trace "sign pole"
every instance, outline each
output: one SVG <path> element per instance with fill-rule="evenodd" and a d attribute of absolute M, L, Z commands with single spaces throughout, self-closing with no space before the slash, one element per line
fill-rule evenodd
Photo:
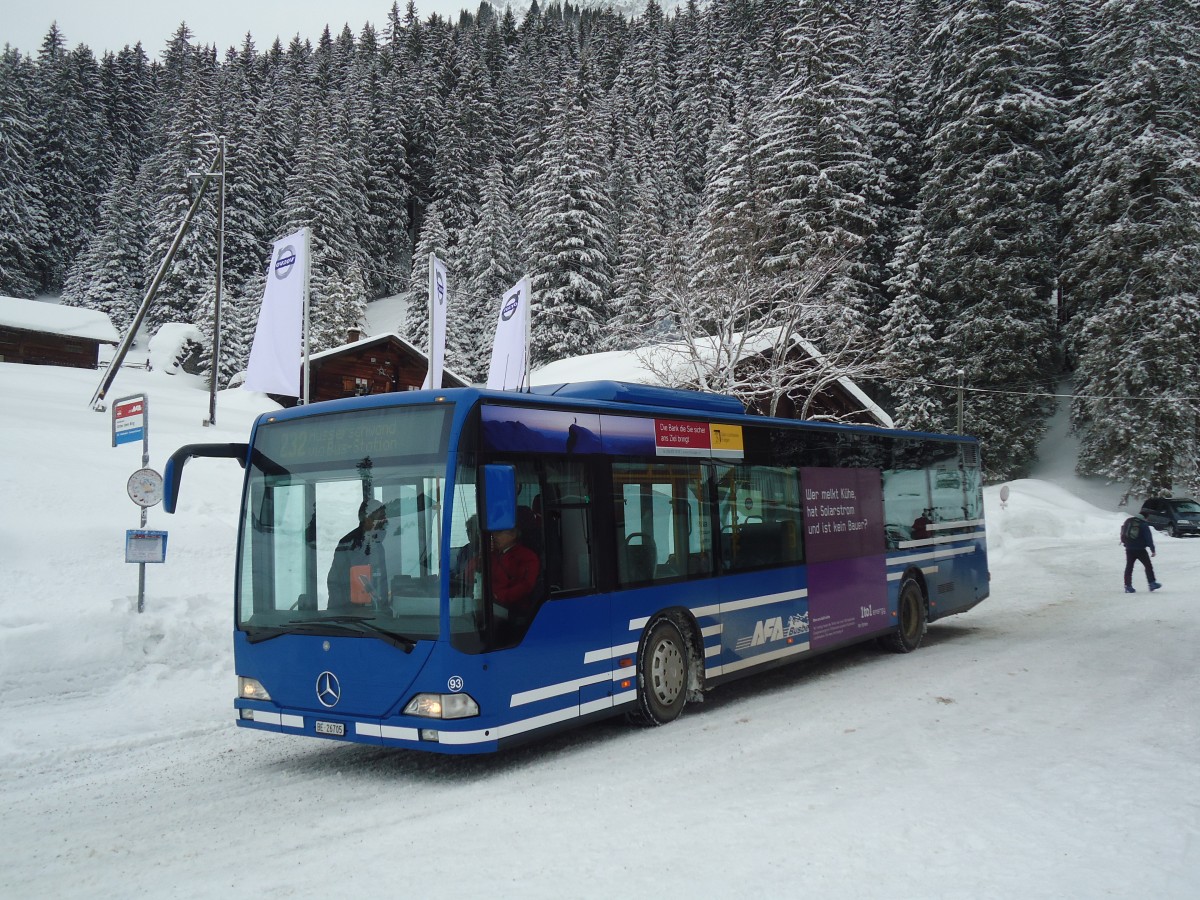
<path fill-rule="evenodd" d="M 140 530 L 126 532 L 126 562 L 137 562 L 139 566 L 137 612 L 142 613 L 145 608 L 145 562 L 161 562 L 165 561 L 166 532 L 150 532 L 146 530 L 148 507 L 162 501 L 162 477 L 149 467 L 148 428 L 148 398 L 144 393 L 117 399 L 113 405 L 113 446 L 142 439 L 141 468 L 132 475 L 127 484 L 127 491 L 130 497 L 140 508 Z"/>
<path fill-rule="evenodd" d="M 141 466 L 145 470 L 149 464 L 148 439 L 148 396 L 143 402 L 143 440 Z M 139 571 L 138 602 L 137 610 L 139 614 L 144 613 L 145 603 L 145 563 L 140 561 L 138 565 Z M 147 523 L 147 506 L 140 506 L 140 529 L 145 530 Z"/>

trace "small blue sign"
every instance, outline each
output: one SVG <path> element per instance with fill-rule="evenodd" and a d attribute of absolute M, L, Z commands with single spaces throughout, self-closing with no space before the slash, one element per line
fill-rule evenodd
<path fill-rule="evenodd" d="M 125 557 L 126 563 L 164 563 L 168 533 L 165 531 L 127 530 L 126 534 Z"/>
<path fill-rule="evenodd" d="M 114 445 L 119 445 L 131 442 L 142 441 L 144 437 L 144 428 L 139 427 L 132 429 L 128 429 L 124 431 L 117 431 L 114 436 Z"/>

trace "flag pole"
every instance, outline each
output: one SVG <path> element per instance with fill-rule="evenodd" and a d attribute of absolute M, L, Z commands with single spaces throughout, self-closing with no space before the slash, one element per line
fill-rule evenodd
<path fill-rule="evenodd" d="M 528 275 L 523 277 L 524 291 L 526 299 L 525 334 L 524 370 L 523 377 L 525 381 L 525 393 L 531 393 L 531 336 L 532 302 L 531 282 Z"/>
<path fill-rule="evenodd" d="M 310 293 L 311 265 L 311 228 L 307 226 L 302 229 L 304 237 L 305 261 L 303 296 L 303 389 L 302 405 L 310 405 L 310 322 L 311 316 Z"/>
<path fill-rule="evenodd" d="M 442 384 L 433 384 L 435 347 L 436 285 L 436 251 L 430 251 L 428 259 L 428 267 L 427 290 L 428 297 L 427 308 L 428 348 L 428 366 L 426 380 L 428 389 L 439 390 Z"/>

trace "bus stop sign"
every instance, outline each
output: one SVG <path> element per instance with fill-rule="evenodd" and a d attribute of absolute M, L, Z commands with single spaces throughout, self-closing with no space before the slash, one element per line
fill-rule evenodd
<path fill-rule="evenodd" d="M 115 447 L 121 444 L 144 440 L 145 434 L 145 422 L 146 398 L 143 394 L 119 399 L 113 404 L 113 427 L 112 446 Z"/>

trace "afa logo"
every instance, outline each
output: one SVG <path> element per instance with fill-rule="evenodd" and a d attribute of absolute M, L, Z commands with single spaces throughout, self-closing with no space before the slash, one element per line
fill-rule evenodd
<path fill-rule="evenodd" d="M 751 641 L 751 646 L 759 646 L 768 642 L 784 639 L 784 630 L 781 616 L 766 620 L 759 620 L 756 624 L 755 631 Z"/>
<path fill-rule="evenodd" d="M 792 643 L 794 638 L 803 635 L 807 635 L 809 629 L 807 614 L 794 614 L 789 616 L 786 626 L 781 616 L 757 621 L 753 635 L 739 639 L 735 649 L 742 650 L 752 647 L 756 647 L 776 641 L 785 641 Z"/>

